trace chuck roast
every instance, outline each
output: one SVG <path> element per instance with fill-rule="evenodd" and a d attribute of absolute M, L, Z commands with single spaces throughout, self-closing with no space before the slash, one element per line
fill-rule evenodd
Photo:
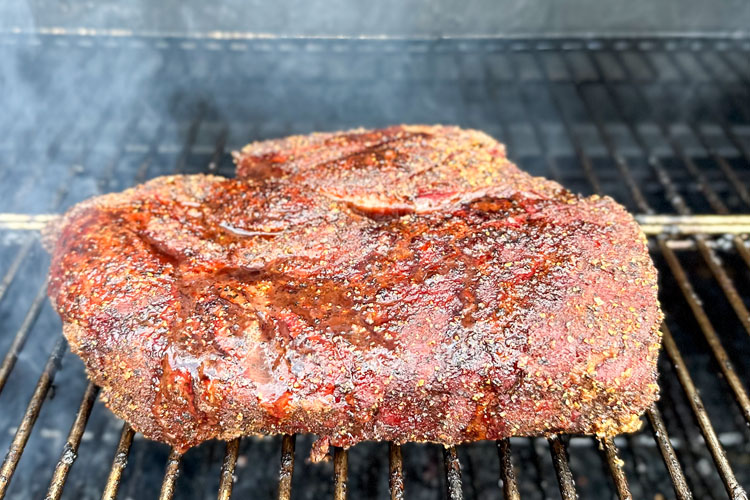
<path fill-rule="evenodd" d="M 363 440 L 428 441 L 449 445 L 467 441 L 565 432 L 609 436 L 638 429 L 640 415 L 658 396 L 656 363 L 660 344 L 656 272 L 648 254 L 645 236 L 625 209 L 608 197 L 581 197 L 548 180 L 528 176 L 507 160 L 503 146 L 482 133 L 450 127 L 402 126 L 383 130 L 309 135 L 252 144 L 236 155 L 238 179 L 199 175 L 161 177 L 123 192 L 96 197 L 75 206 L 46 235 L 53 253 L 49 294 L 64 322 L 64 333 L 109 407 L 144 435 L 183 450 L 211 438 L 229 439 L 251 433 L 314 433 L 320 437 L 315 454 L 320 457 L 329 444 L 347 447 Z"/>

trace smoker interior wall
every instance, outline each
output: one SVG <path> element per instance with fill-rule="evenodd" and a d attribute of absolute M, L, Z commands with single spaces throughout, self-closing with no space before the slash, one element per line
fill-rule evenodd
<path fill-rule="evenodd" d="M 222 31 L 284 35 L 403 35 L 418 36 L 512 34 L 590 34 L 608 35 L 670 33 L 719 33 L 750 34 L 750 3 L 746 0 L 570 0 L 564 1 L 530 0 L 470 0 L 458 2 L 450 0 L 227 0 L 218 3 L 199 0 L 134 0 L 130 2 L 103 0 L 92 2 L 85 0 L 16 0 L 0 4 L 0 29 L 7 31 L 15 28 L 25 30 L 59 27 L 69 29 L 84 28 L 129 30 L 137 33 L 154 32 L 181 35 Z"/>

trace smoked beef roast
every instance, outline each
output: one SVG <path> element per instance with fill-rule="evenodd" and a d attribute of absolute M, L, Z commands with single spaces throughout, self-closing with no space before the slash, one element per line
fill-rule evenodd
<path fill-rule="evenodd" d="M 347 447 L 363 440 L 428 441 L 449 445 L 467 441 L 565 432 L 609 436 L 638 429 L 640 415 L 658 396 L 656 361 L 660 345 L 657 279 L 642 231 L 624 208 L 608 197 L 581 197 L 548 180 L 529 176 L 507 160 L 503 146 L 481 132 L 436 126 L 399 126 L 382 130 L 316 134 L 252 144 L 236 155 L 238 179 L 199 175 L 161 177 L 123 192 L 96 197 L 75 206 L 46 232 L 53 258 L 49 294 L 64 323 L 64 333 L 109 407 L 144 435 L 183 450 L 211 438 L 229 439 L 252 433 L 314 433 L 320 437 L 314 454 L 319 458 L 330 444 Z"/>

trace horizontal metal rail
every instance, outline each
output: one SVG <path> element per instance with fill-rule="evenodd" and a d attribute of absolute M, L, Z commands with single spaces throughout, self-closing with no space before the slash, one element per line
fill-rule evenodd
<path fill-rule="evenodd" d="M 689 215 L 639 214 L 634 216 L 646 235 L 654 235 L 663 234 L 676 236 L 701 234 L 710 235 L 721 235 L 730 234 L 735 235 L 750 234 L 750 214 L 730 215 Z M 60 215 L 50 214 L 29 215 L 19 214 L 0 213 L 0 230 L 31 231 L 41 231 L 52 221 L 60 219 Z"/>
<path fill-rule="evenodd" d="M 0 213 L 0 229 L 15 230 L 41 230 L 51 221 L 59 218 L 61 216 L 54 214 L 29 214 L 7 213 Z"/>

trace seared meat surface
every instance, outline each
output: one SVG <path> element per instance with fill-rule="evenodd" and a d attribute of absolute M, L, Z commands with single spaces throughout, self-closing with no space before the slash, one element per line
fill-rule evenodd
<path fill-rule="evenodd" d="M 521 171 L 506 158 L 504 146 L 485 134 L 453 127 L 427 126 L 396 126 L 380 130 L 359 130 L 342 133 L 320 133 L 249 144 L 236 156 L 238 177 L 256 179 L 283 178 L 287 182 L 301 185 L 321 193 L 332 199 L 347 202 L 351 208 L 371 213 L 397 214 L 435 210 L 451 202 L 476 198 L 490 188 L 497 197 L 507 197 L 519 191 L 550 197 L 560 188 L 557 184 L 536 179 Z"/>
<path fill-rule="evenodd" d="M 445 127 L 395 127 L 384 130 L 302 136 L 250 145 L 237 155 L 239 179 L 196 175 L 163 177 L 126 191 L 97 197 L 75 206 L 54 228 L 50 296 L 63 319 L 65 334 L 110 408 L 145 435 L 183 450 L 211 438 L 229 439 L 251 433 L 313 433 L 319 435 L 318 456 L 331 444 L 345 447 L 363 440 L 428 441 L 451 444 L 474 440 L 561 432 L 609 435 L 638 429 L 640 413 L 657 398 L 656 361 L 660 344 L 656 276 L 642 233 L 630 215 L 610 198 L 576 196 L 553 182 L 526 175 L 505 158 L 504 147 L 482 133 Z"/>

